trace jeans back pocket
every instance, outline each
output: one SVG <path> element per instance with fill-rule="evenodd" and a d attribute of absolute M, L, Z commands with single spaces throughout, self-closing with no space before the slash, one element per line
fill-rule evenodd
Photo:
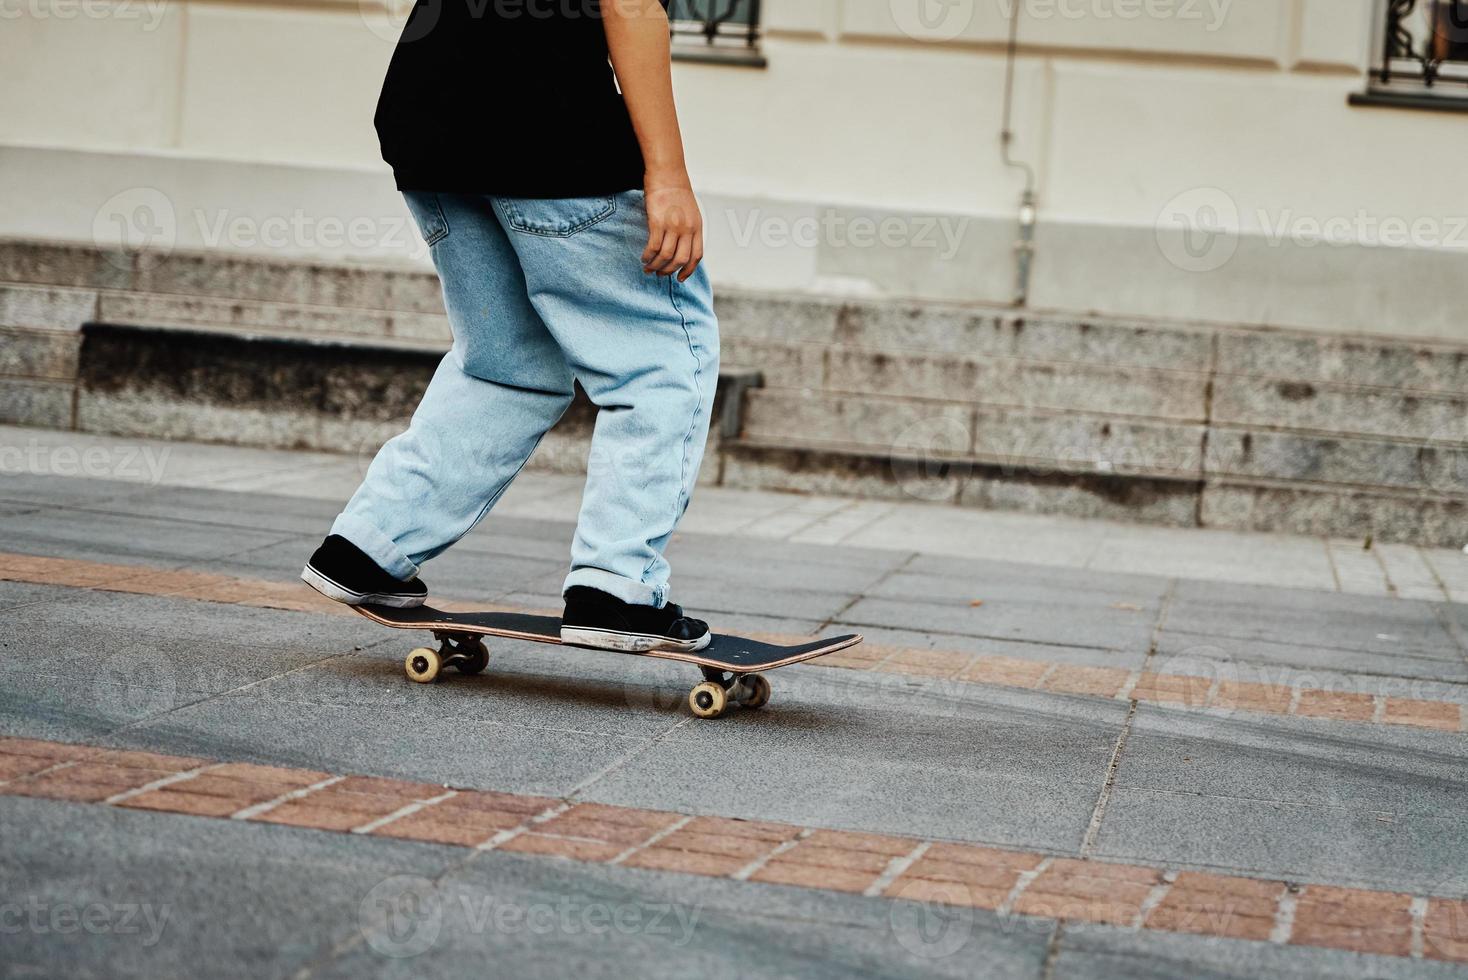
<path fill-rule="evenodd" d="M 615 196 L 550 199 L 495 197 L 496 202 L 506 223 L 516 231 L 548 237 L 569 237 L 604 220 L 616 211 L 617 201 Z"/>

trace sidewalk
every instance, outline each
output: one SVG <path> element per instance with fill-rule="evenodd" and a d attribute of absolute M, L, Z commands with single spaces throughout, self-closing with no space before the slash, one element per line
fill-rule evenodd
<path fill-rule="evenodd" d="M 911 503 L 895 503 L 709 487 L 698 492 L 680 531 L 686 534 L 709 534 L 902 551 L 1112 573 L 1130 573 L 1426 600 L 1468 602 L 1468 556 L 1453 550 L 1380 543 L 1367 550 L 1361 541 L 1148 526 Z M 274 495 L 342 503 L 358 485 L 370 458 L 108 437 L 58 431 L 0 426 L 0 473 L 78 475 L 155 485 Z M 511 487 L 494 512 L 499 516 L 575 522 L 583 479 L 528 471 Z"/>
<path fill-rule="evenodd" d="M 402 679 L 401 659 L 419 637 L 386 631 L 310 593 L 293 578 L 361 471 L 356 459 L 0 429 L 0 810 L 1 876 L 21 927 L 0 952 L 6 972 L 354 976 L 368 974 L 673 975 L 1110 977 L 1120 975 L 1459 977 L 1468 963 L 1468 822 L 1462 810 L 1468 715 L 1468 557 L 1457 552 L 1151 528 L 765 493 L 705 490 L 671 548 L 679 598 L 726 629 L 796 636 L 859 630 L 869 641 L 847 655 L 775 672 L 769 708 L 698 723 L 683 705 L 691 673 L 675 664 L 498 641 L 487 674 L 421 688 Z M 489 520 L 424 575 L 439 596 L 532 609 L 555 608 L 580 481 L 528 474 Z M 85 912 L 96 928 L 57 926 Z"/>

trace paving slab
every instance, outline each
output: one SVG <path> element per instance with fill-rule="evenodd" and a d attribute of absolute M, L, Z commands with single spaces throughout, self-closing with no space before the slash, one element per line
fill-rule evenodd
<path fill-rule="evenodd" d="M 864 597 L 841 614 L 841 621 L 863 627 L 910 628 L 917 624 L 927 631 L 958 636 L 1119 650 L 1147 650 L 1156 617 L 1133 609 L 1115 609 L 1067 603 L 1062 595 L 1053 598 L 1037 596 L 1029 600 L 982 600 L 978 607 L 969 602 L 936 603 Z"/>
<path fill-rule="evenodd" d="M 468 858 L 462 849 L 261 825 L 10 798 L 0 801 L 0 832 L 8 844 L 0 864 L 11 897 L 41 910 L 41 926 L 6 936 L 5 964 L 18 974 L 50 975 L 284 977 L 308 968 L 313 976 L 515 976 L 941 976 L 972 976 L 971 958 L 935 955 L 920 926 L 887 901 L 827 892 L 541 860 L 501 852 Z M 992 916 L 976 915 L 964 924 L 964 945 L 985 961 L 988 977 L 1039 978 L 1045 954 L 1044 935 L 1008 932 Z M 49 927 L 51 912 L 100 908 L 106 928 L 60 934 Z M 241 868 L 249 868 L 248 889 L 239 889 Z M 137 931 L 122 918 L 134 906 Z"/>
<path fill-rule="evenodd" d="M 1390 728 L 1324 728 L 1306 719 L 1248 717 L 1222 718 L 1172 712 L 1144 705 L 1138 710 L 1117 770 L 1112 794 L 1097 841 L 1097 856 L 1135 860 L 1141 857 L 1206 867 L 1241 869 L 1268 877 L 1431 892 L 1452 879 L 1468 883 L 1468 854 L 1460 845 L 1468 836 L 1468 818 L 1460 804 L 1468 785 L 1468 769 L 1461 761 L 1468 740 L 1461 734 Z"/>
<path fill-rule="evenodd" d="M 1167 630 L 1191 634 L 1397 656 L 1401 655 L 1448 660 L 1462 660 L 1461 651 L 1438 618 L 1438 603 L 1334 595 L 1304 590 L 1282 590 L 1269 587 L 1181 581 L 1166 620 Z"/>
<path fill-rule="evenodd" d="M 1146 662 L 1146 648 L 1119 649 L 1076 645 L 1061 645 L 1039 641 L 1006 640 L 992 637 L 930 632 L 919 629 L 899 629 L 847 622 L 844 618 L 829 624 L 830 632 L 860 632 L 869 644 L 911 650 L 931 650 L 1005 657 L 1013 659 L 1087 667 L 1101 667 L 1134 670 L 1140 669 Z M 954 666 L 961 666 L 956 658 Z"/>
<path fill-rule="evenodd" d="M 1415 656 L 1404 652 L 1362 651 L 1294 642 L 1277 642 L 1258 638 L 1243 639 L 1202 632 L 1163 629 L 1158 636 L 1158 658 L 1162 660 L 1204 658 L 1239 664 L 1244 668 L 1287 669 L 1309 673 L 1323 679 L 1334 672 L 1353 672 L 1358 674 L 1452 683 L 1468 682 L 1468 665 L 1449 656 Z M 1322 680 L 1311 686 L 1325 686 Z"/>
<path fill-rule="evenodd" d="M 158 815 L 118 809 L 7 797 L 0 801 L 0 834 L 6 842 L 0 865 L 6 900 L 36 911 L 20 929 L 8 930 L 2 958 L 6 973 L 15 976 L 286 976 L 358 934 L 358 904 L 376 883 L 398 874 L 436 876 L 462 857 L 443 849 L 405 842 L 365 849 L 346 836 L 242 825 L 225 821 Z M 85 929 L 63 917 L 69 912 L 79 916 L 90 907 L 97 927 Z"/>
<path fill-rule="evenodd" d="M 603 802 L 688 810 L 820 826 L 1074 851 L 1084 835 L 1126 706 L 1019 692 L 961 689 L 912 678 L 884 680 L 874 676 L 814 668 L 777 675 L 778 714 L 730 716 L 726 726 L 686 725 L 670 733 L 652 750 L 628 761 L 585 790 L 586 797 Z"/>
<path fill-rule="evenodd" d="M 40 586 L 37 601 L 5 609 L 6 632 L 0 643 L 0 730 L 6 734 L 72 740 L 93 737 L 321 660 L 349 655 L 356 646 L 381 642 L 381 633 L 364 620 L 253 610 L 231 605 Z"/>
<path fill-rule="evenodd" d="M 1342 951 L 1155 932 L 1137 932 L 1066 925 L 1050 976 L 1057 980 L 1170 980 L 1185 976 L 1191 980 L 1251 980 L 1262 977 L 1303 980 L 1327 977 L 1343 980 L 1440 980 L 1463 977 L 1463 967 L 1448 963 L 1370 955 Z"/>

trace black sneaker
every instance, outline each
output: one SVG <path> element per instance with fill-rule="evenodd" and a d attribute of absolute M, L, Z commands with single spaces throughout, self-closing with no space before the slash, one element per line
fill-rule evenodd
<path fill-rule="evenodd" d="M 643 653 L 662 650 L 688 653 L 701 650 L 708 646 L 712 638 L 708 625 L 702 621 L 685 617 L 680 606 L 669 604 L 660 609 L 651 606 L 628 604 L 611 595 L 590 587 L 576 586 L 566 592 L 566 604 L 561 627 L 561 640 L 567 644 L 632 653 Z"/>
<path fill-rule="evenodd" d="M 301 577 L 310 586 L 329 598 L 350 605 L 376 605 L 397 608 L 416 608 L 426 603 L 427 586 L 416 578 L 408 582 L 402 582 L 381 569 L 371 558 L 348 540 L 338 535 L 332 535 L 325 539 L 304 568 Z"/>

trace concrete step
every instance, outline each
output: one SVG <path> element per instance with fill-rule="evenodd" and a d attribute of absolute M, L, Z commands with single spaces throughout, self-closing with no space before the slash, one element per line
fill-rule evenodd
<path fill-rule="evenodd" d="M 74 418 L 60 427 L 86 432 L 340 453 L 358 457 L 365 467 L 383 443 L 404 430 L 444 352 L 438 349 L 405 345 L 385 346 L 217 331 L 89 325 L 83 329 L 74 388 Z M 534 469 L 556 472 L 583 472 L 597 409 L 578 387 L 574 403 L 535 454 Z M 709 448 L 716 456 L 723 431 L 737 432 L 741 424 L 737 416 L 745 388 L 755 380 L 737 371 L 721 372 Z M 705 479 L 716 479 L 717 465 L 704 472 Z"/>
<path fill-rule="evenodd" d="M 889 454 L 897 457 L 965 460 L 1002 469 L 1131 475 L 1191 479 L 1218 477 L 1275 481 L 1297 480 L 1356 489 L 1378 489 L 1468 497 L 1468 443 L 1461 439 L 1430 444 L 1415 440 L 1348 436 L 1222 424 L 1179 423 L 1095 414 L 893 397 L 768 388 L 749 392 L 743 436 L 754 443 L 782 444 L 797 432 L 800 444 L 845 452 Z"/>
<path fill-rule="evenodd" d="M 722 403 L 737 422 L 749 373 L 761 373 L 767 388 L 749 393 L 747 419 L 725 426 L 704 478 L 752 486 L 883 496 L 898 493 L 971 504 L 1180 523 L 1297 530 L 1319 526 L 1407 541 L 1459 544 L 1468 480 L 1468 346 L 945 304 L 721 291 L 718 301 L 727 373 Z M 84 244 L 0 241 L 0 422 L 275 446 L 305 446 L 368 454 L 402 424 L 450 336 L 435 277 L 427 268 L 350 266 L 201 252 L 114 253 Z M 582 404 L 548 440 L 537 464 L 573 473 L 584 464 L 591 409 Z M 145 330 L 103 341 L 101 327 L 82 333 L 88 323 L 200 333 L 215 339 L 166 350 Z"/>
<path fill-rule="evenodd" d="M 971 458 L 896 455 L 884 452 L 745 439 L 725 442 L 721 449 L 722 486 L 850 496 L 866 499 L 914 501 L 1190 527 L 1279 532 L 1364 540 L 1398 541 L 1459 549 L 1468 523 L 1468 499 L 1460 496 L 1292 481 L 1239 480 L 1228 478 L 1193 478 L 1008 465 Z"/>

